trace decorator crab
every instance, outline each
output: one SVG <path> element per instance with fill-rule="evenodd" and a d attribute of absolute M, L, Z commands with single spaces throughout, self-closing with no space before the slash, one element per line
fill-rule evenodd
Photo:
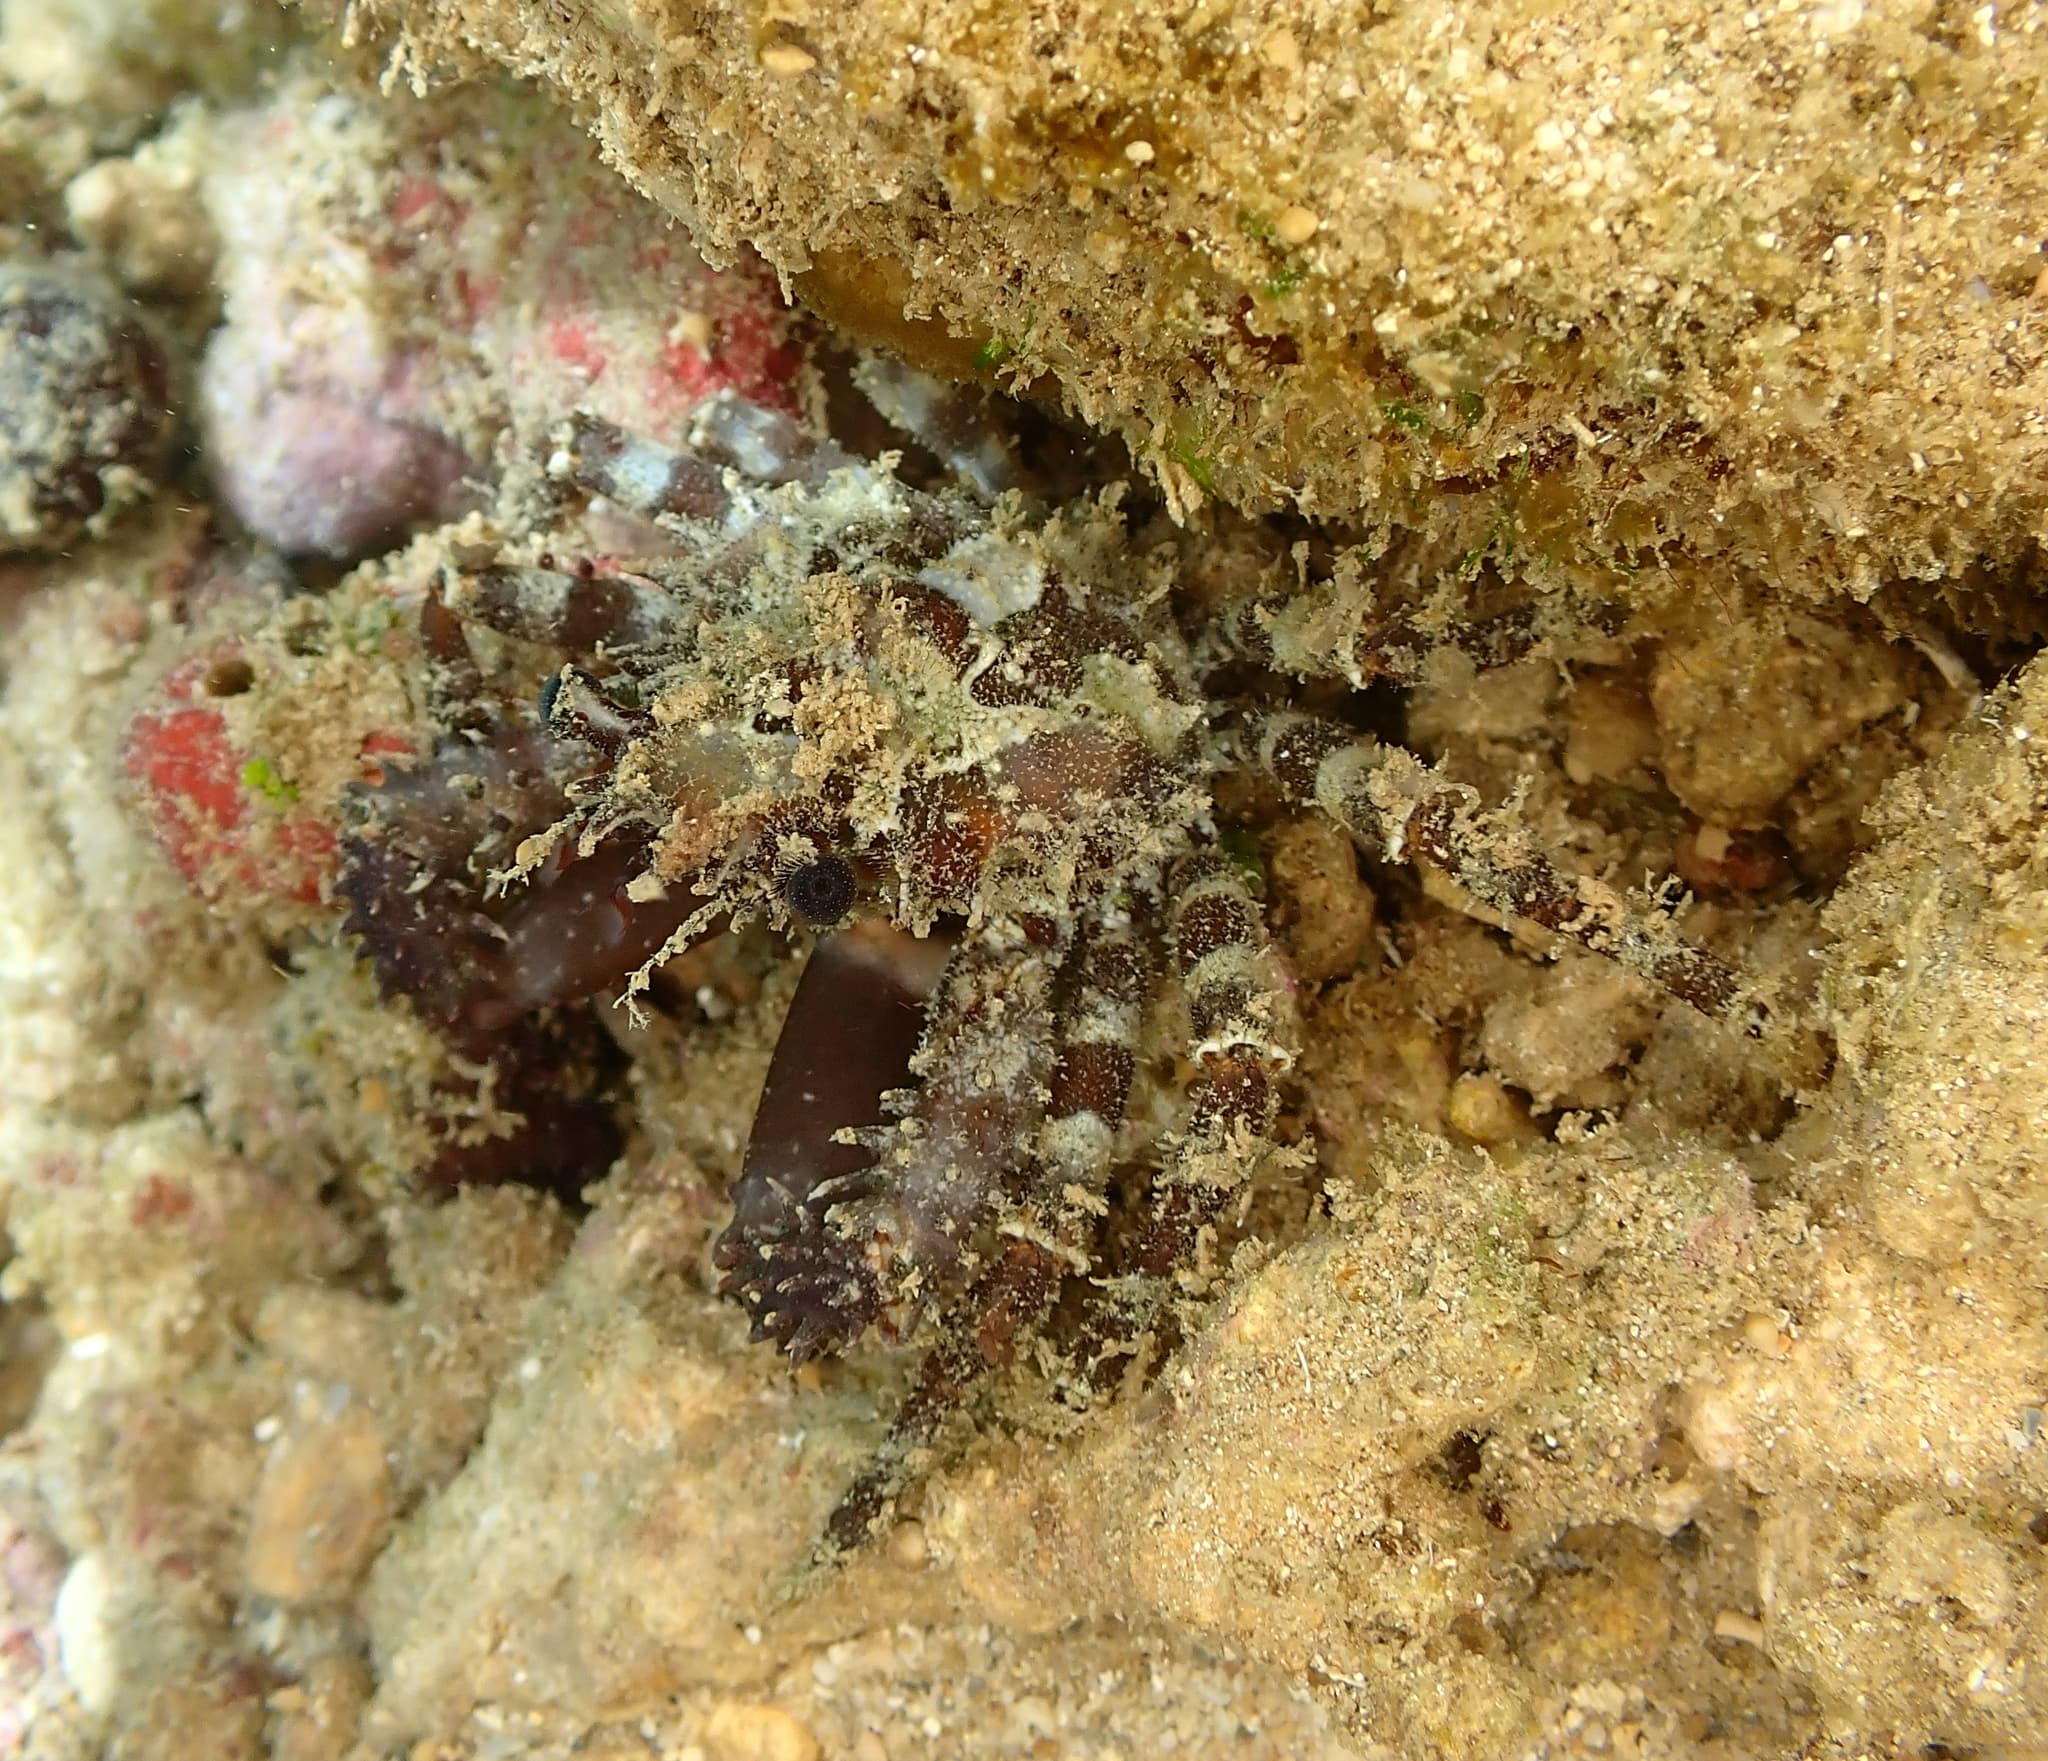
<path fill-rule="evenodd" d="M 928 1321 L 932 1345 L 886 1440 L 829 1520 L 828 1556 L 871 1532 L 947 1414 L 1042 1321 L 1067 1279 L 1098 1279 L 1093 1355 L 1106 1358 L 1272 1154 L 1278 1091 L 1298 1049 L 1292 981 L 1268 940 L 1255 879 L 1219 836 L 1215 784 L 1226 771 L 1257 770 L 1379 853 L 1441 868 L 1478 905 L 1597 949 L 1713 1016 L 1750 1010 L 1729 967 L 1678 937 L 1663 914 L 1554 867 L 1460 788 L 1403 750 L 1265 701 L 1244 681 L 1316 673 L 1360 683 L 1399 647 L 1353 574 L 1186 628 L 1170 552 L 1135 553 L 1114 493 L 1052 510 L 945 486 L 925 490 L 730 396 L 703 411 L 686 450 L 664 451 L 585 417 L 561 429 L 544 472 L 558 549 L 450 568 L 422 614 L 442 728 L 436 748 L 355 792 L 340 887 L 385 991 L 409 997 L 528 1116 L 529 1135 L 463 1149 L 454 1176 L 544 1162 L 599 1128 L 594 1102 L 532 1074 L 549 1056 L 531 1036 L 550 1007 L 619 988 L 638 999 L 661 964 L 722 927 L 757 917 L 815 939 L 776 1052 L 716 1261 L 755 1329 L 798 1361 Z M 1110 1199 L 1120 1126 L 1160 997 L 1182 1024 L 1184 1097 L 1137 1205 Z M 476 644 L 549 656 L 539 700 L 487 688 Z M 560 566 L 561 548 L 599 532 L 640 546 L 636 560 Z"/>

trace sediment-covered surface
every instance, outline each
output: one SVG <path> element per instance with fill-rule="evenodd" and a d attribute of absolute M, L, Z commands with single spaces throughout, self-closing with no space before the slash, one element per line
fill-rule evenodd
<path fill-rule="evenodd" d="M 2048 675 L 2033 654 L 2041 482 L 2039 40 L 2028 15 L 1872 5 L 1571 22 L 1514 12 L 1243 7 L 1082 23 L 1045 10 L 602 7 L 569 24 L 511 5 L 364 9 L 361 42 L 435 76 L 486 51 L 584 101 L 487 78 L 384 95 L 301 17 L 134 1 L 7 11 L 0 33 L 0 382 L 50 418 L 11 456 L 0 601 L 0 1756 L 267 1757 L 1353 1756 L 2038 1754 L 2048 1699 Z M 1071 1399 L 1078 1323 L 1060 1314 L 949 1429 L 876 1544 L 820 1575 L 805 1560 L 916 1370 L 918 1339 L 790 1368 L 718 1291 L 713 1253 L 804 938 L 720 935 L 675 961 L 646 1021 L 582 1003 L 483 1053 L 374 980 L 338 892 L 364 800 L 465 721 L 421 601 L 487 565 L 619 552 L 649 533 L 617 510 L 567 510 L 549 465 L 572 412 L 675 446 L 722 391 L 943 477 L 948 461 L 1016 458 L 1065 497 L 1130 468 L 1046 413 L 1064 397 L 1165 482 L 1091 518 L 1197 644 L 1260 605 L 1270 650 L 1215 674 L 1407 744 L 1568 866 L 1625 887 L 1676 872 L 1683 932 L 1734 961 L 1768 1016 L 1751 1037 L 1552 937 L 1482 921 L 1449 881 L 1376 856 L 1246 772 L 1215 803 L 1286 959 L 1304 1028 L 1271 1159 L 1179 1282 L 1118 1387 Z M 1031 387 L 1039 408 L 985 411 L 995 453 L 914 417 L 945 395 L 845 352 L 884 330 L 926 364 Z M 1126 1160 L 1156 1161 L 1189 1071 L 1151 1020 Z M 510 719 L 556 666 L 544 644 L 473 630 L 478 691 Z M 557 1091 L 602 1103 L 611 1136 L 520 1138 Z M 477 1145 L 519 1145 L 519 1183 L 463 1184 Z M 65 332 L 29 326 L 7 289 L 61 292 Z M 819 314 L 785 311 L 769 267 L 790 273 Z M 850 411 L 864 384 L 910 433 Z M 579 119 L 655 200 L 605 170 Z"/>
<path fill-rule="evenodd" d="M 904 305 L 937 321 L 922 347 L 933 361 L 1029 383 L 1043 376 L 1183 497 L 1422 527 L 1465 550 L 1511 519 L 1545 563 L 1611 583 L 1679 549 L 1760 573 L 1782 592 L 1868 594 L 1885 581 L 2033 567 L 2044 523 L 2043 178 L 2040 14 L 1883 0 L 1741 8 L 1649 0 L 1587 12 L 1529 3 L 1376 5 L 1344 0 L 1010 7 L 907 0 L 845 8 L 776 0 L 624 0 L 565 19 L 542 0 L 376 0 L 349 13 L 423 75 L 484 60 L 543 76 L 585 106 L 615 162 L 716 249 L 753 244 L 824 308 L 880 335 L 900 331 Z"/>

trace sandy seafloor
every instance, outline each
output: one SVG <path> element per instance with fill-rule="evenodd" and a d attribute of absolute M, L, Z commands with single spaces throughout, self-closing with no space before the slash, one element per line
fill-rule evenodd
<path fill-rule="evenodd" d="M 1543 5 L 716 5 L 405 0 L 301 15 L 249 0 L 0 0 L 0 1507 L 0 1757 L 996 1757 L 2043 1756 L 2048 1710 L 2048 679 L 2039 650 L 2048 472 L 2048 16 L 2039 5 L 1620 6 L 1574 21 Z M 792 1575 L 906 1383 L 916 1341 L 791 1370 L 747 1335 L 709 1260 L 797 962 L 765 933 L 696 955 L 647 1028 L 604 1016 L 624 1148 L 569 1203 L 522 1186 L 426 1191 L 449 1056 L 406 1005 L 381 999 L 337 922 L 331 827 L 368 761 L 425 725 L 412 609 L 439 570 L 554 544 L 532 466 L 572 410 L 669 435 L 720 385 L 823 419 L 877 347 L 1032 407 L 988 417 L 1090 487 L 1124 475 L 1197 620 L 1351 556 L 1350 586 L 1292 623 L 1295 671 L 1325 669 L 1368 605 L 1402 610 L 1399 672 L 1349 711 L 1514 811 L 1532 841 L 1620 887 L 1678 872 L 1683 929 L 1734 961 L 1770 1016 L 1751 1040 L 1589 957 L 1498 926 L 1249 783 L 1220 802 L 1255 861 L 1306 1024 L 1270 1167 L 1191 1276 L 1178 1348 L 1082 1416 L 1047 1398 L 1061 1335 L 993 1380 L 873 1548 L 792 1592 Z M 1140 1165 L 1182 1073 L 1159 1051 L 1130 1131 Z M 1475 658 L 1445 633 L 1479 605 L 1529 638 Z"/>

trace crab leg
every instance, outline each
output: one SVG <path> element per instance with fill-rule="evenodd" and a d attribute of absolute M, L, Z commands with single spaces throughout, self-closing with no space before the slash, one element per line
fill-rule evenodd
<path fill-rule="evenodd" d="M 459 611 L 497 631 L 528 642 L 545 643 L 573 657 L 586 658 L 602 651 L 638 648 L 673 638 L 687 623 L 687 608 L 668 590 L 629 574 L 506 565 L 494 565 L 451 576 L 449 596 Z"/>
<path fill-rule="evenodd" d="M 865 1541 L 911 1476 L 916 1458 L 988 1370 L 1011 1362 L 1019 1339 L 1036 1327 L 1067 1275 L 1087 1268 L 1086 1244 L 1102 1204 L 1099 1192 L 1136 1069 L 1132 1050 L 1153 976 L 1150 960 L 1128 930 L 1118 925 L 1090 939 L 1073 963 L 1074 991 L 1061 1015 L 1058 1053 L 1045 1114 L 1008 1217 L 999 1227 L 1001 1245 L 949 1319 L 874 1456 L 835 1506 L 813 1558 L 820 1567 Z"/>
<path fill-rule="evenodd" d="M 912 368 L 886 354 L 873 351 L 863 357 L 852 373 L 856 385 L 883 418 L 925 445 L 953 475 L 988 502 L 1006 491 L 1025 487 L 1027 477 L 1015 450 L 991 417 L 990 395 L 985 388 L 957 384 Z"/>
<path fill-rule="evenodd" d="M 1282 715 L 1270 718 L 1256 734 L 1258 759 L 1292 797 L 1319 805 L 1363 844 L 1396 859 L 1419 859 L 1440 870 L 1478 904 L 1505 917 L 1522 919 L 1570 939 L 1653 982 L 1707 1016 L 1736 1023 L 1753 1037 L 1760 1033 L 1765 1012 L 1745 992 L 1734 970 L 1714 954 L 1682 939 L 1661 914 L 1646 912 L 1600 881 L 1564 873 L 1511 830 L 1487 821 L 1472 790 L 1450 783 L 1411 755 L 1310 716 Z"/>
<path fill-rule="evenodd" d="M 1518 606 L 1474 619 L 1462 591 L 1455 611 L 1436 605 L 1383 604 L 1355 566 L 1340 565 L 1333 580 L 1290 589 L 1284 598 L 1243 606 L 1225 620 L 1220 633 L 1228 650 L 1254 663 L 1302 678 L 1341 678 L 1358 690 L 1377 682 L 1412 684 L 1421 679 L 1431 655 L 1446 647 L 1462 652 L 1482 670 L 1509 664 L 1537 650 L 1543 633 L 1529 608 Z"/>
<path fill-rule="evenodd" d="M 1193 1261 L 1201 1232 L 1212 1225 L 1272 1151 L 1270 1132 L 1277 1109 L 1279 1080 L 1297 1056 L 1298 1029 L 1291 982 L 1268 938 L 1261 912 L 1236 867 L 1212 852 L 1188 860 L 1176 876 L 1172 934 L 1174 956 L 1185 995 L 1190 1034 L 1189 1057 L 1198 1073 L 1189 1095 L 1190 1121 L 1155 1183 L 1156 1205 L 1136 1244 L 1132 1270 L 1142 1277 L 1162 1280 Z"/>
<path fill-rule="evenodd" d="M 574 416 L 561 436 L 562 443 L 549 472 L 590 493 L 602 495 L 625 511 L 645 515 L 669 514 L 695 520 L 721 519 L 732 505 L 725 473 L 734 469 L 758 484 L 819 483 L 833 471 L 858 462 L 833 441 L 814 438 L 790 417 L 728 394 L 709 401 L 693 418 L 687 447 L 678 449 L 650 441 L 586 413 Z"/>
<path fill-rule="evenodd" d="M 1270 943 L 1261 913 L 1236 868 L 1212 851 L 1185 860 L 1174 875 L 1173 951 L 1188 1014 L 1189 1058 L 1197 1073 L 1188 1095 L 1189 1125 L 1171 1144 L 1166 1165 L 1154 1180 L 1154 1206 L 1132 1237 L 1119 1245 L 1114 1276 L 1101 1277 L 1073 1357 L 1088 1383 L 1099 1389 L 1116 1379 L 1116 1367 L 1156 1325 L 1170 1278 L 1196 1261 L 1202 1235 L 1276 1150 L 1271 1138 L 1279 1080 L 1296 1058 L 1298 1031 L 1291 979 Z"/>
<path fill-rule="evenodd" d="M 894 481 L 831 439 L 812 434 L 790 416 L 723 393 L 695 412 L 684 445 L 670 448 L 583 413 L 558 431 L 559 449 L 549 463 L 549 474 L 590 495 L 602 496 L 619 510 L 653 520 L 665 515 L 695 524 L 719 525 L 745 509 L 749 495 L 795 483 L 814 490 L 838 472 L 859 472 L 876 487 L 890 483 L 902 539 L 935 555 L 964 532 L 960 510 L 950 510 L 944 498 L 922 494 Z"/>
<path fill-rule="evenodd" d="M 984 925 L 960 945 L 935 993 L 930 1026 L 911 1067 L 920 1080 L 900 1119 L 859 1135 L 877 1155 L 874 1176 L 833 1211 L 834 1225 L 873 1268 L 886 1317 L 904 1332 L 916 1311 L 965 1282 L 975 1238 L 1005 1197 L 1004 1176 L 1021 1144 L 1028 1143 L 1043 1119 L 1057 1043 L 1054 988 L 1072 945 L 1068 935 L 1003 920 Z"/>

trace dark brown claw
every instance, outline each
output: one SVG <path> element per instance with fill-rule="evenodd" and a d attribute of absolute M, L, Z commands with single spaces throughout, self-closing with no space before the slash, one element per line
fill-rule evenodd
<path fill-rule="evenodd" d="M 884 1301 L 876 1269 L 863 1258 L 863 1243 L 835 1233 L 827 1219 L 830 1208 L 859 1190 L 875 1154 L 859 1144 L 837 1141 L 842 1128 L 882 1119 L 884 1095 L 911 1082 L 909 1067 L 923 1030 L 926 1002 L 947 951 L 946 942 L 867 924 L 826 937 L 813 948 L 782 1027 L 733 1195 L 733 1218 L 713 1249 L 723 1292 L 737 1296 L 752 1319 L 754 1339 L 772 1337 L 796 1362 L 849 1344 L 880 1316 Z"/>

